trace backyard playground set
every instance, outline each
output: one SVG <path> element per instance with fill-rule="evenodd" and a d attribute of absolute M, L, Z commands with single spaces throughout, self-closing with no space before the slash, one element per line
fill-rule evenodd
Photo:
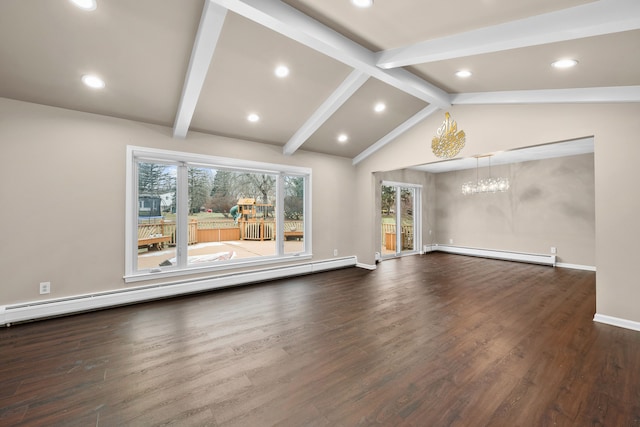
<path fill-rule="evenodd" d="M 246 256 L 254 256 L 267 255 L 275 252 L 276 224 L 273 205 L 257 203 L 254 198 L 240 198 L 227 215 L 205 211 L 189 217 L 187 230 L 190 260 L 202 262 L 241 257 L 242 251 L 220 249 L 240 249 L 247 246 Z M 139 205 L 138 240 L 139 268 L 144 267 L 139 263 L 154 252 L 163 252 L 176 246 L 176 230 L 175 215 L 162 215 L 160 202 L 158 197 L 141 196 Z M 285 220 L 284 225 L 284 236 L 285 242 L 297 243 L 296 247 L 303 249 L 304 225 L 302 220 Z M 172 265 L 172 259 L 162 261 L 148 266 Z M 249 242 L 265 242 L 264 245 L 254 244 L 249 246 Z M 199 252 L 197 260 L 192 253 Z M 288 247 L 294 246 L 289 243 Z"/>

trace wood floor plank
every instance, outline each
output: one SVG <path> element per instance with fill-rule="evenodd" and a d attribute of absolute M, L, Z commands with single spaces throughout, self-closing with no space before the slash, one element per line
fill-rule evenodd
<path fill-rule="evenodd" d="M 0 425 L 25 426 L 141 426 L 164 425 L 191 426 L 355 426 L 360 425 L 413 426 L 577 425 L 640 426 L 640 333 L 593 322 L 595 303 L 595 273 L 437 253 L 383 261 L 375 271 L 352 268 L 19 325 L 0 330 Z"/>

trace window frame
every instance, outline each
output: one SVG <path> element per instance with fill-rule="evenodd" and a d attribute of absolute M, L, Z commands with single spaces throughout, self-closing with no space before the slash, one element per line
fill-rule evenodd
<path fill-rule="evenodd" d="M 125 270 L 124 279 L 126 283 L 146 280 L 220 271 L 225 270 L 310 259 L 312 246 L 311 189 L 312 172 L 310 168 L 199 154 L 136 146 L 127 146 L 127 155 L 125 203 Z M 191 166 L 242 172 L 265 173 L 276 175 L 276 255 L 258 256 L 252 258 L 236 259 L 194 266 L 187 263 L 187 254 L 188 250 L 186 229 L 188 221 L 188 190 L 187 169 Z M 177 265 L 165 268 L 158 267 L 144 270 L 137 270 L 138 244 L 138 169 L 137 164 L 141 161 L 146 161 L 177 165 L 177 194 L 176 207 L 177 219 L 176 224 L 177 236 L 176 249 Z M 302 252 L 284 253 L 284 176 L 297 176 L 304 177 L 303 217 L 304 229 L 304 248 Z"/>
<path fill-rule="evenodd" d="M 395 198 L 396 226 L 399 222 L 398 220 L 400 216 L 401 208 L 401 193 L 402 189 L 413 189 L 413 200 L 412 204 L 413 216 L 413 222 L 414 248 L 410 250 L 402 250 L 398 251 L 394 254 L 382 255 L 382 245 L 385 243 L 381 241 L 379 246 L 382 259 L 387 259 L 419 253 L 422 253 L 422 200 L 423 186 L 420 184 L 383 180 L 380 184 L 380 200 L 381 202 L 382 190 L 382 186 L 393 187 L 396 193 Z M 402 248 L 400 237 L 400 233 L 396 232 L 396 248 Z M 381 215 L 380 211 L 377 215 Z M 380 225 L 382 220 L 380 217 Z"/>

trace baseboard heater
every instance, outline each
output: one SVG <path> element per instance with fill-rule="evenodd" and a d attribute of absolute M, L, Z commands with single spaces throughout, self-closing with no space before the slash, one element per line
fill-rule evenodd
<path fill-rule="evenodd" d="M 498 250 L 471 248 L 446 245 L 431 245 L 431 251 L 438 251 L 456 254 L 481 257 L 529 263 L 539 264 L 543 265 L 556 266 L 556 255 L 552 255 L 525 253 Z"/>
<path fill-rule="evenodd" d="M 309 263 L 234 273 L 205 278 L 127 288 L 119 290 L 86 294 L 63 298 L 0 306 L 0 326 L 15 323 L 60 316 L 153 300 L 235 286 L 244 285 L 277 279 L 355 266 L 358 260 L 353 256 Z"/>

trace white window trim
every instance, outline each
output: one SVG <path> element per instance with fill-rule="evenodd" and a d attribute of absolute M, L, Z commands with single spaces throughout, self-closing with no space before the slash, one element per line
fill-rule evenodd
<path fill-rule="evenodd" d="M 189 275 L 264 265 L 304 260 L 312 258 L 312 243 L 311 168 L 252 161 L 135 146 L 127 146 L 125 205 L 125 273 L 124 278 L 126 283 L 178 276 Z M 277 188 L 278 200 L 276 204 L 278 210 L 277 221 L 277 255 L 226 261 L 218 264 L 191 266 L 186 266 L 186 257 L 177 257 L 183 260 L 183 265 L 165 269 L 136 271 L 137 257 L 137 208 L 138 204 L 136 162 L 145 159 L 152 161 L 183 162 L 190 166 L 217 167 L 232 170 L 244 170 L 250 172 L 260 172 L 278 175 Z M 304 251 L 296 253 L 284 253 L 284 240 L 283 224 L 284 218 L 283 179 L 284 175 L 299 175 L 305 177 L 304 200 Z M 183 188 L 178 194 L 177 206 L 187 210 L 187 191 Z M 178 233 L 177 252 L 186 247 L 186 233 Z M 178 168 L 178 174 L 187 172 L 184 168 Z M 185 211 L 178 218 L 187 218 Z M 181 181 L 186 184 L 187 179 Z"/>

